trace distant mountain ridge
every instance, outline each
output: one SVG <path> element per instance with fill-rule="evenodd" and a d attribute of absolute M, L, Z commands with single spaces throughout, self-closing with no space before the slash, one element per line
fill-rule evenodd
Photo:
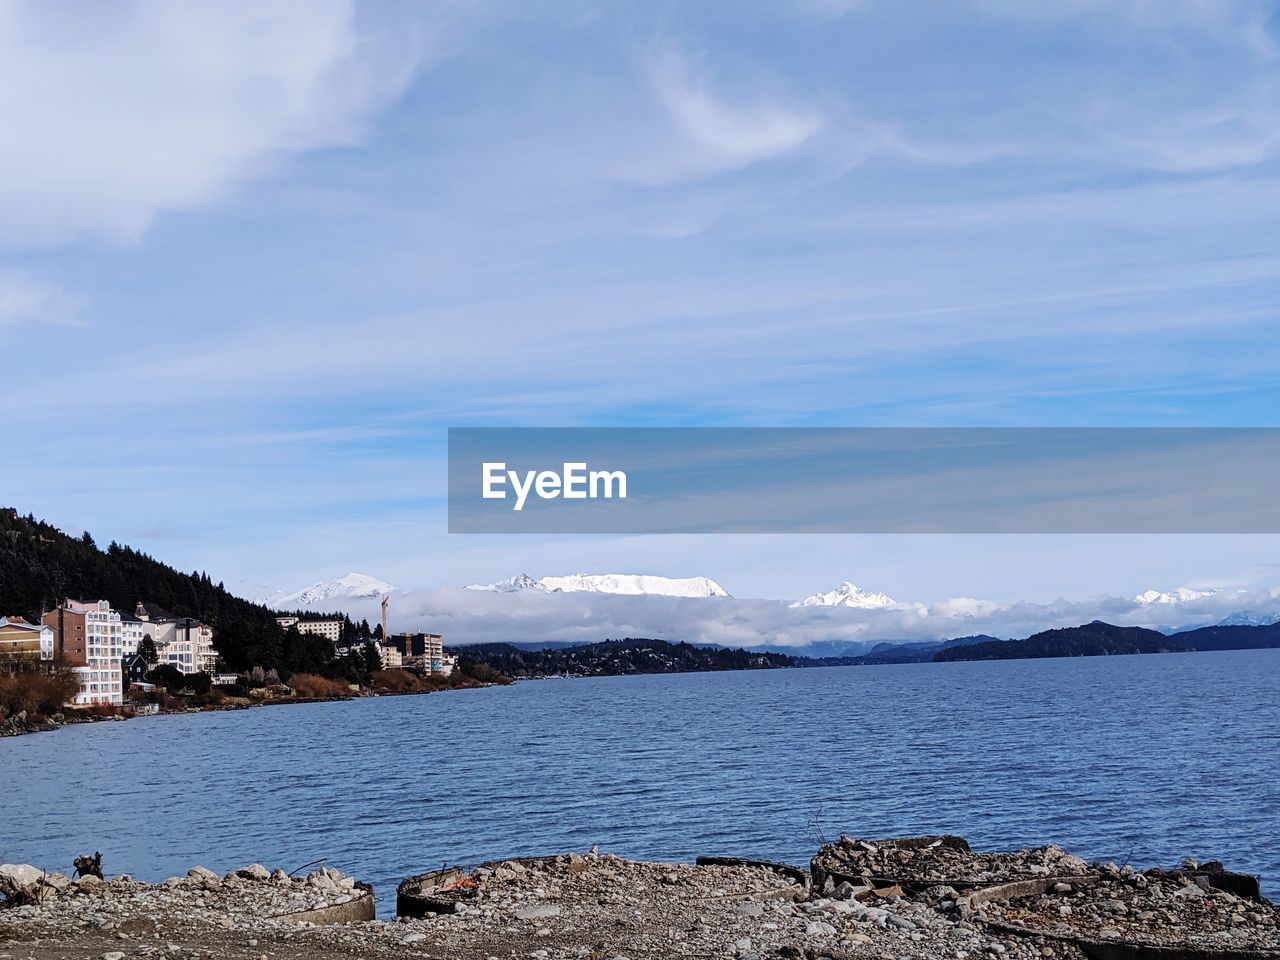
<path fill-rule="evenodd" d="M 1280 623 L 1280 613 L 1262 613 L 1251 611 L 1241 611 L 1222 619 L 1216 626 L 1226 627 L 1231 626 L 1268 626 Z"/>
<path fill-rule="evenodd" d="M 1148 590 L 1135 596 L 1132 600 L 1140 605 L 1185 603 L 1206 598 L 1214 595 L 1221 591 L 1213 590 L 1203 591 L 1185 587 L 1179 587 L 1171 591 Z"/>
<path fill-rule="evenodd" d="M 507 579 L 488 584 L 468 584 L 463 589 L 482 592 L 511 593 L 525 591 L 538 591 L 550 593 L 574 593 L 579 592 L 634 596 L 656 596 L 698 598 L 726 598 L 731 596 L 718 582 L 706 577 L 672 578 L 660 576 L 632 574 L 578 574 L 535 578 L 523 573 Z"/>
<path fill-rule="evenodd" d="M 1198 651 L 1216 651 L 1242 649 L 1263 649 L 1280 647 L 1280 621 L 1268 624 L 1248 625 L 1244 624 L 1208 626 L 1181 632 L 1174 637 Z"/>
<path fill-rule="evenodd" d="M 1008 659 L 1183 652 L 1204 652 L 1280 648 L 1280 622 L 1260 625 L 1216 625 L 1187 630 L 1169 635 L 1139 627 L 1119 627 L 1098 620 L 1083 626 L 1043 631 L 1021 640 L 994 641 L 953 647 L 939 651 L 933 658 L 937 662 L 965 660 Z"/>

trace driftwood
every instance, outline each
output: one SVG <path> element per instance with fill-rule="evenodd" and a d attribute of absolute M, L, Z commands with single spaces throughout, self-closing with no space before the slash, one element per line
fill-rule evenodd
<path fill-rule="evenodd" d="M 102 865 L 102 855 L 99 851 L 92 856 L 85 855 L 75 858 L 73 865 L 78 878 L 91 875 L 103 880 Z"/>

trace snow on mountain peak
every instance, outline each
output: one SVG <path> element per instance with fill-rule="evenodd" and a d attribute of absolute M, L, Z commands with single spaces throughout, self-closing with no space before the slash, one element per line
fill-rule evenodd
<path fill-rule="evenodd" d="M 1218 622 L 1218 626 L 1269 626 L 1280 622 L 1280 613 L 1270 613 L 1250 611 L 1243 611 L 1232 614 Z"/>
<path fill-rule="evenodd" d="M 385 582 L 365 574 L 352 572 L 335 580 L 318 582 L 302 590 L 290 594 L 274 596 L 267 601 L 268 605 L 277 609 L 290 609 L 311 606 L 334 599 L 357 599 L 377 597 L 397 589 Z"/>
<path fill-rule="evenodd" d="M 1219 591 L 1214 590 L 1206 591 L 1199 591 L 1186 587 L 1180 587 L 1172 591 L 1164 592 L 1153 590 L 1148 590 L 1134 597 L 1134 602 L 1142 605 L 1161 604 L 1173 604 L 1193 601 L 1211 596 Z"/>
<path fill-rule="evenodd" d="M 511 593 L 529 590 L 549 592 L 539 580 L 526 574 L 519 574 L 490 584 L 469 584 L 464 586 L 463 590 L 500 593 Z"/>
<path fill-rule="evenodd" d="M 583 592 L 638 596 L 643 595 L 695 598 L 728 597 L 728 593 L 719 584 L 707 577 L 673 578 L 645 575 L 623 574 L 578 574 L 537 578 L 522 574 L 495 583 L 466 585 L 463 589 L 490 592 L 516 592 L 530 590 L 552 593 L 561 592 Z"/>
<path fill-rule="evenodd" d="M 801 600 L 791 603 L 790 607 L 835 606 L 868 609 L 890 608 L 896 605 L 896 601 L 883 593 L 865 591 L 851 581 L 843 581 L 838 589 L 833 591 L 813 594 Z"/>

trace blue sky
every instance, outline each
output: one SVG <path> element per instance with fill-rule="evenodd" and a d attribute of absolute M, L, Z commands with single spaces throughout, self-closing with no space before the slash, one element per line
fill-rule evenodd
<path fill-rule="evenodd" d="M 606 569 L 715 577 L 740 596 L 801 596 L 848 578 L 899 596 L 1055 597 L 1210 582 L 1276 582 L 1276 538 L 463 538 L 444 534 L 445 431 L 449 425 L 1273 425 L 1277 399 L 1280 177 L 1280 24 L 1267 2 L 1114 0 L 739 3 L 198 3 L 46 4 L 9 0 L 0 3 L 0 334 L 8 362 L 0 399 L 0 436 L 22 467 L 0 475 L 0 499 L 68 527 L 120 539 L 254 593 L 362 569 L 405 587 Z"/>

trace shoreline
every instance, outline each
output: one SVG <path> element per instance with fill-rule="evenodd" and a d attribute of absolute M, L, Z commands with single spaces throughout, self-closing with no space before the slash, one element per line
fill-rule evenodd
<path fill-rule="evenodd" d="M 875 667 L 896 667 L 929 665 L 1019 663 L 1062 660 L 1073 661 L 1100 659 L 1092 656 L 1007 658 L 946 661 L 910 661 L 865 663 L 799 664 L 783 666 L 704 670 L 661 671 L 596 674 L 581 673 L 510 677 L 507 683 L 479 681 L 463 686 L 410 690 L 370 690 L 343 696 L 281 698 L 174 709 L 161 709 L 153 713 L 140 712 L 97 715 L 91 712 L 96 708 L 68 708 L 57 714 L 32 718 L 9 717 L 0 719 L 0 740 L 10 737 L 55 731 L 63 727 L 87 723 L 128 720 L 146 717 L 230 711 L 270 706 L 300 705 L 402 696 L 414 696 L 474 689 L 509 686 L 529 682 L 556 680 L 581 680 L 636 677 L 661 677 L 731 673 L 747 673 Z M 1264 653 L 1278 648 L 1185 651 L 1200 654 Z M 1105 658 L 1159 658 L 1157 654 L 1126 654 L 1108 654 Z"/>
<path fill-rule="evenodd" d="M 0 720 L 0 739 L 42 733 L 54 732 L 68 726 L 97 723 L 129 721 L 154 717 L 238 711 L 275 706 L 299 706 L 320 703 L 333 703 L 386 697 L 419 696 L 504 686 L 509 684 L 477 682 L 473 684 L 435 689 L 365 691 L 347 696 L 307 697 L 280 698 L 183 708 L 136 712 L 121 710 L 117 712 L 102 712 L 102 707 L 68 708 L 54 715 L 29 718 L 24 713 Z"/>
<path fill-rule="evenodd" d="M 200 866 L 157 884 L 91 877 L 76 880 L 26 867 L 0 866 L 0 889 L 7 875 L 22 879 L 17 901 L 0 908 L 0 947 L 39 960 L 79 956 L 120 960 L 141 956 L 402 958 L 409 956 L 477 960 L 498 956 L 549 958 L 725 957 L 788 960 L 927 957 L 954 960 L 1280 960 L 1280 910 L 1259 896 L 1255 878 L 1189 859 L 1170 869 L 1086 862 L 1053 845 L 1010 852 L 974 852 L 960 837 L 938 836 L 870 841 L 844 837 L 817 850 L 807 869 L 732 857 L 700 857 L 695 864 L 630 860 L 593 850 L 483 863 L 408 877 L 399 884 L 396 920 L 375 919 L 373 890 L 355 878 L 325 866 L 301 877 L 253 864 L 219 875 Z"/>

